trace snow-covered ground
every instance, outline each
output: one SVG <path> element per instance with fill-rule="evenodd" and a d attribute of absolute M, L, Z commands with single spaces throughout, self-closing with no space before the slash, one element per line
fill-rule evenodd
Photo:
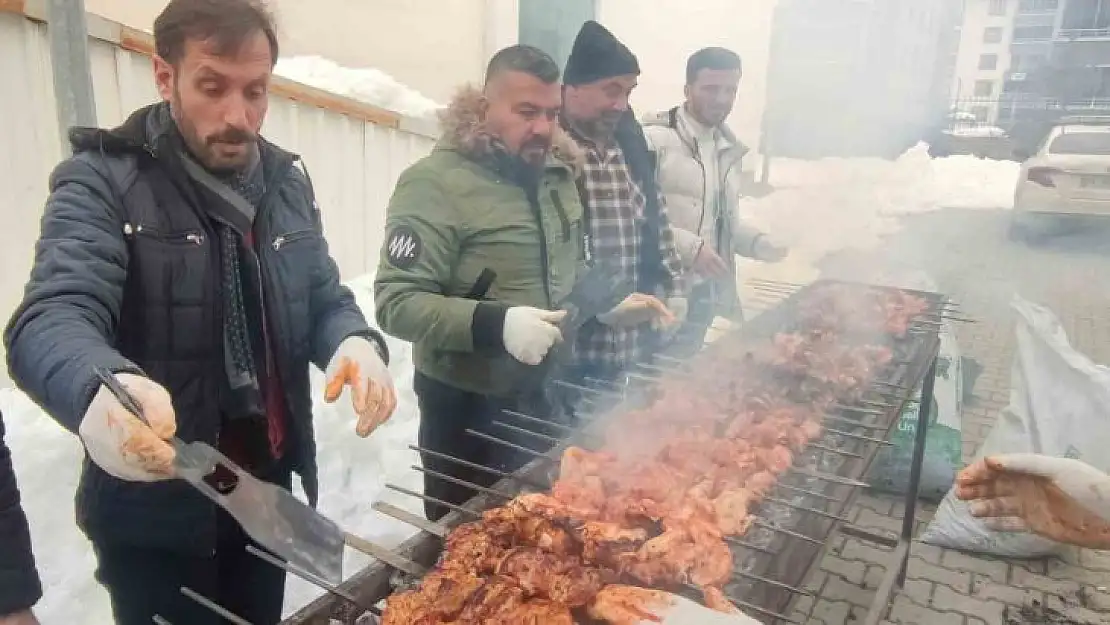
<path fill-rule="evenodd" d="M 312 87 L 329 91 L 399 113 L 419 118 L 433 119 L 437 110 L 442 106 L 410 87 L 399 82 L 389 74 L 374 68 L 350 68 L 342 66 L 328 59 L 316 56 L 300 56 L 279 59 L 274 70 L 277 74 Z"/>
<path fill-rule="evenodd" d="M 846 248 L 872 248 L 897 226 L 896 216 L 948 207 L 999 209 L 1010 206 L 1018 165 L 959 156 L 931 161 L 921 145 L 894 162 L 872 159 L 830 159 L 813 162 L 775 160 L 772 181 L 778 190 L 762 200 L 744 202 L 746 216 L 792 246 L 791 260 L 780 266 L 766 266 L 765 271 L 778 271 L 784 279 L 807 280 L 820 257 Z M 80 462 L 80 448 L 75 439 L 52 422 L 17 391 L 0 390 L 0 401 L 31 527 L 46 594 L 38 610 L 44 623 L 110 623 L 109 601 L 92 577 L 94 562 L 86 541 L 74 525 L 73 498 Z M 353 435 L 354 419 L 345 396 L 335 406 L 316 401 L 316 423 L 321 469 L 321 510 L 352 532 L 390 547 L 405 538 L 412 530 L 370 510 L 371 503 L 383 498 L 419 513 L 419 502 L 384 489 L 387 480 L 419 491 L 419 475 L 408 468 L 419 460 L 406 446 L 416 439 L 417 415 L 411 388 L 412 368 L 408 346 L 394 340 L 392 370 L 398 381 L 400 409 L 390 422 L 365 441 Z M 290 580 L 286 603 L 288 611 L 303 605 L 320 592 L 300 581 Z M 362 308 L 373 318 L 371 280 L 367 277 L 351 282 Z M 367 560 L 350 553 L 345 570 L 351 574 Z M 314 371 L 314 388 L 320 389 L 323 375 Z"/>

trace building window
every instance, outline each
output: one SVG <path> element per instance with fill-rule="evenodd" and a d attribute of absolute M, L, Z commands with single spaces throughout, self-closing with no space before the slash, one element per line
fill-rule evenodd
<path fill-rule="evenodd" d="M 989 98 L 993 96 L 994 92 L 994 81 L 988 80 L 977 80 L 974 85 L 974 96 L 978 98 Z"/>
<path fill-rule="evenodd" d="M 1020 0 L 1019 5 L 1019 11 L 1025 13 L 1036 13 L 1055 12 L 1059 6 L 1059 0 Z"/>
<path fill-rule="evenodd" d="M 989 9 L 989 15 L 996 16 L 1005 16 L 1007 13 L 1007 0 L 990 0 Z"/>
<path fill-rule="evenodd" d="M 1013 41 L 1017 42 L 1028 41 L 1046 41 L 1052 39 L 1054 32 L 1054 25 L 1050 24 L 1044 25 L 1015 26 L 1013 34 Z"/>
<path fill-rule="evenodd" d="M 998 54 L 984 54 L 979 57 L 978 69 L 988 71 L 997 69 L 998 61 Z"/>
<path fill-rule="evenodd" d="M 983 42 L 989 44 L 996 44 L 1001 42 L 1003 37 L 1004 31 L 1003 27 L 988 27 L 984 29 L 983 38 Z"/>
<path fill-rule="evenodd" d="M 990 115 L 990 108 L 985 106 L 977 106 L 971 108 L 970 111 L 978 123 L 986 123 Z"/>

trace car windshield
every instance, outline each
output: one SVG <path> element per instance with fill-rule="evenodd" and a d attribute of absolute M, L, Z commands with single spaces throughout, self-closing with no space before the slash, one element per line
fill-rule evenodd
<path fill-rule="evenodd" d="M 1048 152 L 1052 154 L 1089 155 L 1110 156 L 1110 132 L 1093 132 L 1076 131 L 1062 133 L 1051 142 Z"/>

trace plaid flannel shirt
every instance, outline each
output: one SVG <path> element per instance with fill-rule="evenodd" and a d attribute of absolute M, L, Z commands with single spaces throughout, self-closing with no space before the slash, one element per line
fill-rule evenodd
<path fill-rule="evenodd" d="M 638 283 L 642 224 L 644 219 L 645 195 L 634 181 L 621 149 L 616 144 L 602 149 L 576 136 L 586 155 L 583 173 L 584 207 L 589 213 L 588 223 L 592 258 L 618 264 L 634 284 Z M 594 320 L 581 327 L 575 345 L 575 359 L 578 364 L 596 366 L 612 371 L 621 371 L 644 357 L 646 333 L 653 331 L 648 323 L 632 328 L 609 327 Z M 663 196 L 659 194 L 660 257 L 670 277 L 662 285 L 662 297 L 682 296 L 684 289 L 681 264 L 667 215 Z"/>

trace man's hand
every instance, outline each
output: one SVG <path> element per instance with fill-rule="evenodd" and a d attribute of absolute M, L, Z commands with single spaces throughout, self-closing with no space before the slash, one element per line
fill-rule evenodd
<path fill-rule="evenodd" d="M 754 255 L 755 259 L 766 262 L 778 262 L 784 259 L 789 253 L 789 249 L 785 246 L 777 244 L 765 235 L 761 235 L 757 240 L 755 244 Z"/>
<path fill-rule="evenodd" d="M 667 310 L 670 312 L 670 316 L 659 316 L 652 319 L 652 326 L 654 330 L 666 336 L 670 336 L 679 330 L 685 321 L 688 311 L 688 299 L 680 297 L 672 297 L 667 300 L 666 305 Z"/>
<path fill-rule="evenodd" d="M 39 622 L 30 610 L 26 610 L 8 615 L 0 615 L 0 625 L 40 625 Z"/>
<path fill-rule="evenodd" d="M 674 322 L 675 316 L 659 299 L 654 296 L 641 293 L 633 293 L 610 311 L 597 316 L 597 320 L 603 324 L 615 327 L 634 327 L 644 323 L 659 320 L 665 323 Z"/>
<path fill-rule="evenodd" d="M 531 307 L 519 306 L 510 308 L 505 315 L 502 337 L 504 346 L 511 356 L 521 363 L 534 366 L 540 364 L 554 345 L 563 339 L 557 324 L 566 316 L 566 311 L 549 311 Z"/>
<path fill-rule="evenodd" d="M 1094 549 L 1110 549 L 1110 477 L 1081 461 L 1033 454 L 1010 454 L 987 457 L 964 469 L 957 478 L 956 496 L 963 500 L 971 501 L 970 510 L 974 516 L 986 519 L 989 527 L 999 531 L 1032 532 L 1058 542 Z"/>
<path fill-rule="evenodd" d="M 728 277 L 730 273 L 730 268 L 724 259 L 719 256 L 709 245 L 702 243 L 699 248 L 696 256 L 693 262 L 692 269 L 698 274 L 706 278 L 719 279 Z"/>
<path fill-rule="evenodd" d="M 330 360 L 325 373 L 326 383 L 324 396 L 325 402 L 332 403 L 339 398 L 346 386 L 350 388 L 352 405 L 358 417 L 356 428 L 357 435 L 364 438 L 392 416 L 397 404 L 396 392 L 387 366 L 371 340 L 353 335 L 343 340 Z"/>
<path fill-rule="evenodd" d="M 167 442 L 176 433 L 176 418 L 170 395 L 162 386 L 142 376 L 123 373 L 116 376 L 122 386 L 130 392 L 138 403 L 149 426 L 130 413 L 105 386 L 101 386 L 86 410 L 79 426 L 79 434 L 92 461 L 109 474 L 121 480 L 147 482 L 162 480 L 174 477 L 173 463 L 175 455 L 173 447 Z"/>

